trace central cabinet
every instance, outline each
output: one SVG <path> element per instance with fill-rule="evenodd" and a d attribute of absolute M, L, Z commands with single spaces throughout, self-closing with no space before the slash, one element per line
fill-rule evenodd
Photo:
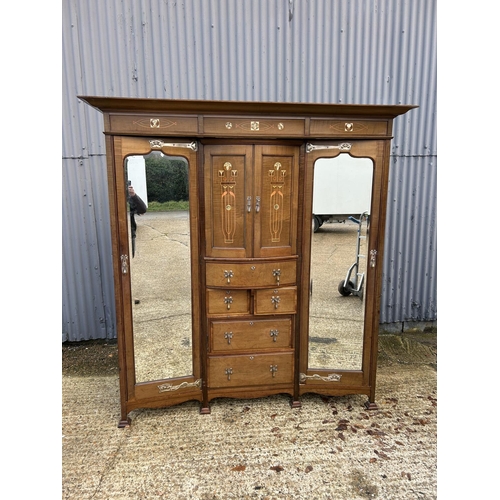
<path fill-rule="evenodd" d="M 254 398 L 277 394 L 289 394 L 292 407 L 300 407 L 300 397 L 308 392 L 331 396 L 358 394 L 367 395 L 366 408 L 376 409 L 375 394 L 384 238 L 393 119 L 416 106 L 188 101 L 99 97 L 79 97 L 104 115 L 117 334 L 120 372 L 120 427 L 129 426 L 134 409 L 166 407 L 191 400 L 199 401 L 201 413 L 210 413 L 210 402 L 217 397 Z"/>
<path fill-rule="evenodd" d="M 297 227 L 299 163 L 300 147 L 291 145 L 265 145 L 256 143 L 241 145 L 227 144 L 205 145 L 203 149 L 205 212 L 205 296 L 208 343 L 207 378 L 208 398 L 227 395 L 269 394 L 282 392 L 293 394 L 295 366 L 294 346 L 295 320 L 297 309 Z"/>

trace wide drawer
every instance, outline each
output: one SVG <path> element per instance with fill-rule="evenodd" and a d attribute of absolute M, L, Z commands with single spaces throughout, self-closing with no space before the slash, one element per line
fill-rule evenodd
<path fill-rule="evenodd" d="M 232 351 L 275 349 L 292 348 L 291 323 L 291 318 L 277 318 L 270 320 L 254 320 L 250 321 L 246 320 L 234 321 L 211 321 L 210 337 L 210 348 L 211 352 Z"/>
<path fill-rule="evenodd" d="M 305 119 L 261 119 L 241 118 L 231 117 L 227 118 L 205 117 L 203 121 L 204 134 L 214 134 L 228 136 L 248 135 L 263 136 L 303 136 L 305 128 Z"/>
<path fill-rule="evenodd" d="M 194 116 L 159 115 L 153 114 L 151 116 L 137 115 L 115 115 L 111 114 L 109 118 L 111 130 L 115 132 L 129 133 L 134 132 L 143 132 L 147 131 L 148 135 L 173 135 L 196 134 L 198 131 L 198 118 Z"/>
<path fill-rule="evenodd" d="M 208 262 L 206 265 L 206 282 L 207 286 L 220 287 L 226 286 L 251 288 L 290 285 L 296 284 L 296 260 L 292 261 L 259 262 L 245 263 L 232 263 L 228 262 L 222 263 Z"/>
<path fill-rule="evenodd" d="M 384 121 L 356 120 L 329 120 L 311 119 L 310 124 L 310 136 L 339 136 L 343 137 L 352 136 L 383 136 L 388 134 L 388 122 Z"/>
<path fill-rule="evenodd" d="M 297 287 L 280 287 L 280 288 L 257 290 L 255 291 L 254 306 L 254 314 L 259 315 L 288 314 L 295 314 L 297 309 Z"/>
<path fill-rule="evenodd" d="M 207 289 L 207 310 L 208 314 L 248 314 L 250 311 L 250 298 L 248 290 L 235 290 L 213 289 Z"/>
<path fill-rule="evenodd" d="M 240 387 L 262 385 L 288 384 L 293 383 L 294 361 L 294 357 L 293 352 L 283 353 L 244 355 L 212 356 L 208 358 L 208 388 L 227 387 Z"/>

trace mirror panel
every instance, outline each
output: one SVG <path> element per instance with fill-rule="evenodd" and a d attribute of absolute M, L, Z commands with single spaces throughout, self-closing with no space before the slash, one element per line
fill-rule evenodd
<path fill-rule="evenodd" d="M 129 246 L 135 370 L 136 383 L 187 376 L 193 374 L 190 240 L 189 195 L 189 165 L 185 158 L 168 156 L 156 151 L 146 155 L 129 156 L 125 160 L 125 180 L 128 187 L 127 202 L 129 233 Z M 144 207 L 137 196 L 144 201 Z"/>
<path fill-rule="evenodd" d="M 308 367 L 314 369 L 362 370 L 365 307 L 364 292 L 366 285 L 366 272 L 373 172 L 373 160 L 366 158 L 354 158 L 345 152 L 334 158 L 319 158 L 314 165 L 313 212 L 313 226 L 311 248 L 311 260 L 309 318 Z"/>

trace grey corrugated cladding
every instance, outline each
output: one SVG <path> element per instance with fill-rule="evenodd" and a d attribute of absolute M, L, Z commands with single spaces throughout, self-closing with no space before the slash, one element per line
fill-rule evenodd
<path fill-rule="evenodd" d="M 107 203 L 104 138 L 101 114 L 77 100 L 76 95 L 260 101 L 356 103 L 367 104 L 416 104 L 420 107 L 395 120 L 392 148 L 381 323 L 428 322 L 436 320 L 436 177 L 437 159 L 436 134 L 436 0 L 183 0 L 120 1 L 68 0 L 63 4 L 63 341 L 116 337 L 112 267 Z"/>

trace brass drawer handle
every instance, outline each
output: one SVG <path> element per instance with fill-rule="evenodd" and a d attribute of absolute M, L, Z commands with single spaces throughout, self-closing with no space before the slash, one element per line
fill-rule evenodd
<path fill-rule="evenodd" d="M 231 344 L 231 340 L 233 337 L 233 332 L 225 332 L 224 335 L 224 337 L 227 341 L 229 345 Z"/>
<path fill-rule="evenodd" d="M 273 276 L 276 278 L 276 282 L 279 287 L 280 281 L 281 269 L 273 269 L 272 274 L 273 272 Z"/>
<path fill-rule="evenodd" d="M 233 276 L 234 278 L 234 274 L 232 270 L 224 270 L 224 278 L 227 279 L 227 284 L 230 284 L 230 281 Z"/>
<path fill-rule="evenodd" d="M 270 365 L 270 372 L 272 373 L 272 377 L 274 378 L 276 373 L 278 369 L 277 365 Z"/>
<path fill-rule="evenodd" d="M 231 378 L 230 378 L 233 373 L 233 369 L 231 368 L 226 368 L 225 371 L 225 373 L 229 382 L 231 380 Z"/>
<path fill-rule="evenodd" d="M 251 196 L 247 196 L 247 212 L 249 213 L 251 212 L 252 198 Z"/>
<path fill-rule="evenodd" d="M 273 342 L 277 342 L 277 337 L 279 333 L 279 331 L 277 330 L 270 330 L 270 335 L 273 339 Z"/>
<path fill-rule="evenodd" d="M 274 308 L 277 309 L 280 301 L 280 297 L 278 296 L 273 296 L 271 297 L 271 301 L 274 305 Z"/>
<path fill-rule="evenodd" d="M 230 310 L 230 307 L 233 302 L 233 300 L 232 296 L 225 296 L 224 301 L 224 302 L 227 306 L 227 309 Z M 231 292 L 226 292 L 229 293 Z"/>

